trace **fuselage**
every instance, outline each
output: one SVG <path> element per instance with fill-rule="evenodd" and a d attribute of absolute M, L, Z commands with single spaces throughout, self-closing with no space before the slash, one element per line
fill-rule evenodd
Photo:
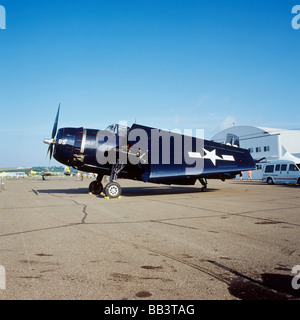
<path fill-rule="evenodd" d="M 54 158 L 61 163 L 75 168 L 82 171 L 95 173 L 99 175 L 111 175 L 112 168 L 116 163 L 122 161 L 123 168 L 118 177 L 150 182 L 172 184 L 194 184 L 197 179 L 204 178 L 215 178 L 223 180 L 233 178 L 242 171 L 255 169 L 255 163 L 248 150 L 233 146 L 214 142 L 207 140 L 186 136 L 179 134 L 134 124 L 131 128 L 127 128 L 121 132 L 117 130 L 112 126 L 106 130 L 75 128 L 62 128 L 58 130 L 54 151 Z"/>

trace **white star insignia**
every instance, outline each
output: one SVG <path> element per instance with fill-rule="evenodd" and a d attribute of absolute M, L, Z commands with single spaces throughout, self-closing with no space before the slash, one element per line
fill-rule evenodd
<path fill-rule="evenodd" d="M 214 165 L 215 167 L 216 165 L 216 160 L 231 161 L 235 161 L 234 157 L 231 155 L 222 155 L 222 157 L 220 157 L 217 155 L 216 154 L 216 149 L 209 151 L 203 148 L 205 155 L 203 156 L 198 152 L 189 152 L 189 156 L 192 158 L 197 158 L 210 159 Z"/>
<path fill-rule="evenodd" d="M 203 148 L 203 149 L 205 152 L 206 153 L 203 158 L 206 159 L 210 159 L 214 165 L 215 167 L 216 163 L 216 160 L 222 160 L 222 158 L 216 155 L 216 151 L 215 149 L 211 151 L 207 151 L 207 150 Z"/>

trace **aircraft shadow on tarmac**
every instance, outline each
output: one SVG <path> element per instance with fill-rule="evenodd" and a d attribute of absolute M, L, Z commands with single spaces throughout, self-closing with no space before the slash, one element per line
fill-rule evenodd
<path fill-rule="evenodd" d="M 122 187 L 122 195 L 126 197 L 143 196 L 163 195 L 182 194 L 193 194 L 202 193 L 200 187 L 186 187 L 178 186 L 180 187 L 172 186 L 168 186 L 164 187 Z M 41 194 L 88 194 L 89 192 L 88 188 L 73 188 L 71 189 L 47 189 L 35 190 Z M 208 188 L 205 192 L 213 192 L 219 189 L 214 189 Z"/>
<path fill-rule="evenodd" d="M 38 193 L 43 194 L 87 194 L 89 192 L 87 188 L 74 188 L 70 189 L 46 189 L 36 190 Z"/>
<path fill-rule="evenodd" d="M 141 196 L 162 195 L 183 194 L 193 194 L 202 193 L 200 187 L 184 187 L 180 186 L 178 187 L 172 186 L 170 186 L 165 187 L 125 187 L 121 190 L 123 190 L 123 195 L 128 197 Z M 211 192 L 217 190 L 215 189 L 207 189 L 206 192 Z"/>

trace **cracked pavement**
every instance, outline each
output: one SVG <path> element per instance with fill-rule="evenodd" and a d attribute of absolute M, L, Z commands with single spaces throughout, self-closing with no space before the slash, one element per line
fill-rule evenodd
<path fill-rule="evenodd" d="M 0 194 L 0 263 L 6 270 L 6 290 L 0 290 L 0 300 L 13 299 L 129 299 L 211 300 L 226 299 L 299 299 L 299 291 L 291 288 L 293 266 L 300 265 L 299 233 L 300 223 L 300 203 L 299 186 L 267 185 L 257 181 L 252 182 L 233 180 L 225 182 L 210 180 L 207 192 L 199 192 L 202 186 L 164 186 L 124 180 L 119 181 L 123 189 L 122 199 L 107 199 L 89 194 L 88 187 L 91 180 L 77 181 L 71 177 L 52 177 L 45 181 L 34 178 L 7 181 L 5 188 Z"/>

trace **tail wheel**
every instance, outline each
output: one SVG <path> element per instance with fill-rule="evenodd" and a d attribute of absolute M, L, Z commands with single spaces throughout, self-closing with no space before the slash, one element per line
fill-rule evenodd
<path fill-rule="evenodd" d="M 267 180 L 267 183 L 270 185 L 274 184 L 273 179 L 269 177 Z"/>
<path fill-rule="evenodd" d="M 106 196 L 112 198 L 116 198 L 120 196 L 122 191 L 121 186 L 116 182 L 110 182 L 106 185 L 105 189 L 105 192 Z"/>
<path fill-rule="evenodd" d="M 94 181 L 90 183 L 89 187 L 89 191 L 93 194 L 99 195 L 102 191 L 103 190 L 103 186 L 101 182 L 97 181 Z"/>

